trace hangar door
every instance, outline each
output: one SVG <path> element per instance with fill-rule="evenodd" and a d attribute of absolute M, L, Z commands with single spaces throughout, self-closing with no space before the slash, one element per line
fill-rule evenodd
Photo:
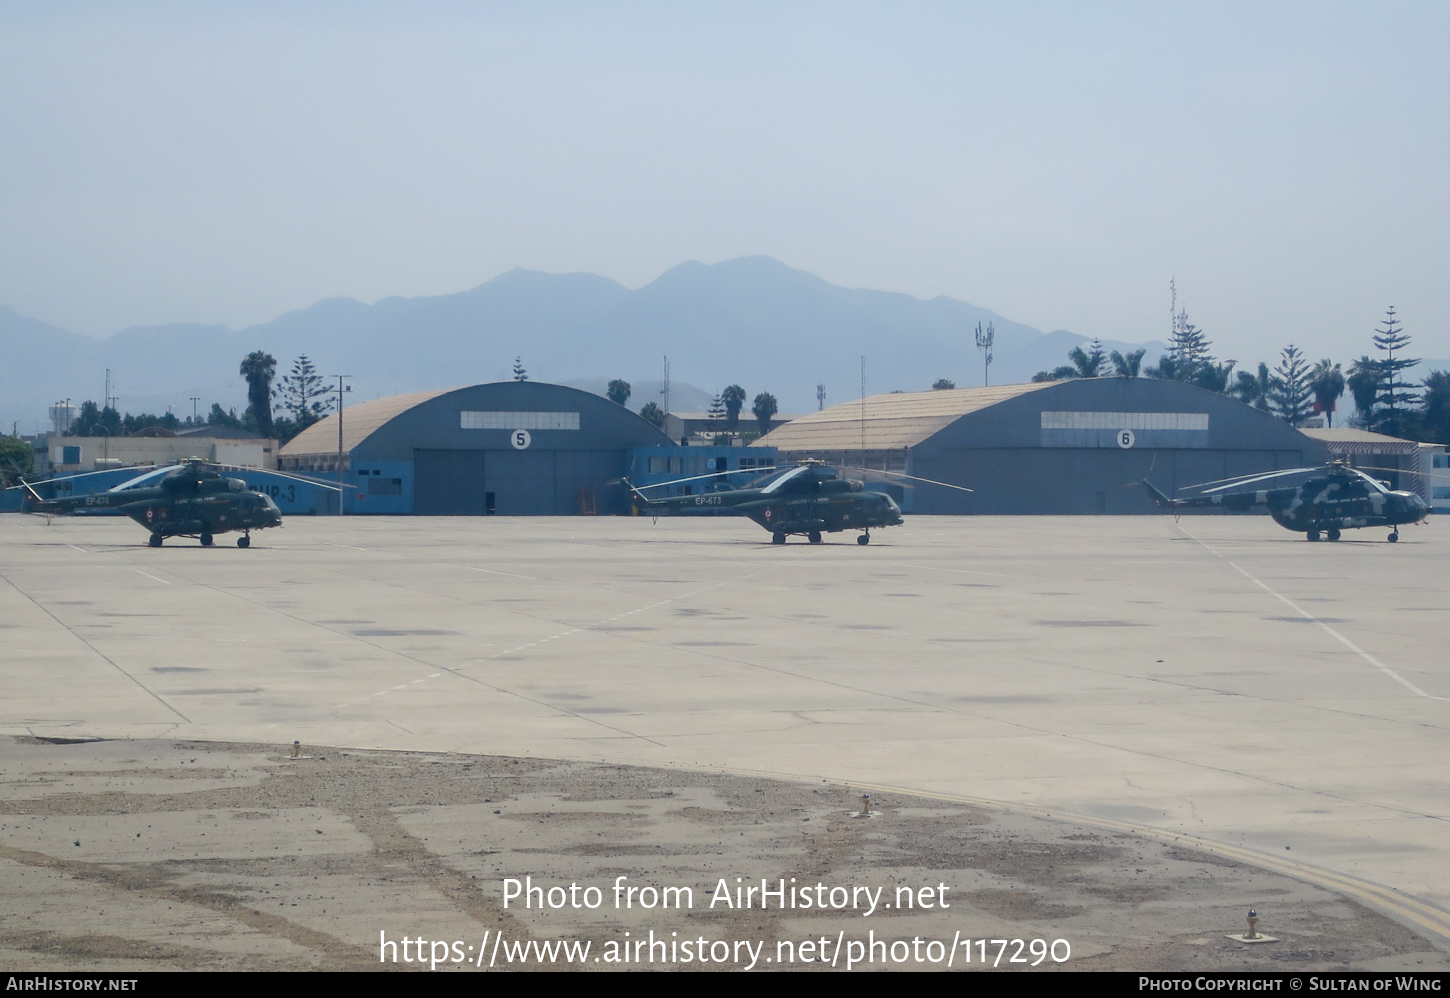
<path fill-rule="evenodd" d="M 485 513 L 485 452 L 461 450 L 419 450 L 414 450 L 414 514 L 419 515 L 481 515 Z"/>
<path fill-rule="evenodd" d="M 623 475 L 623 451 L 422 450 L 414 450 L 414 512 L 418 515 L 482 515 L 493 511 L 499 515 L 578 515 L 581 511 L 581 490 L 596 502 L 605 495 L 605 482 Z"/>
<path fill-rule="evenodd" d="M 549 451 L 488 451 L 487 456 L 487 490 L 496 496 L 496 512 L 500 515 L 553 515 L 557 513 L 555 492 L 556 488 L 555 452 Z"/>
<path fill-rule="evenodd" d="M 624 456 L 622 451 L 559 450 L 555 451 L 486 451 L 486 488 L 495 498 L 498 515 L 577 515 L 581 513 L 582 492 L 587 494 L 590 502 L 597 502 L 605 495 L 606 481 L 619 478 L 623 474 Z"/>

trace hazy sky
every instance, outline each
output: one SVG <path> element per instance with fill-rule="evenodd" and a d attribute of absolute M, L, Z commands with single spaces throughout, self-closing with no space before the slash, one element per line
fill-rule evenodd
<path fill-rule="evenodd" d="M 962 298 L 1025 323 L 1132 341 L 1166 335 L 1170 275 L 1221 355 L 1256 361 L 1294 340 L 1313 358 L 1366 353 L 1370 328 L 1393 303 L 1422 356 L 1450 357 L 1447 205 L 1450 7 L 1443 3 L 742 3 L 23 3 L 0 3 L 0 304 L 65 327 L 101 336 L 129 325 L 193 320 L 243 326 L 336 294 L 374 299 L 462 291 L 513 267 L 600 273 L 637 287 L 676 263 L 765 253 L 839 284 Z"/>

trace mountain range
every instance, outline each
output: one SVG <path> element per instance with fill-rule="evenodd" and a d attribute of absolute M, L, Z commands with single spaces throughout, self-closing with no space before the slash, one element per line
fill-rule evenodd
<path fill-rule="evenodd" d="M 827 405 L 859 396 L 864 356 L 866 393 L 924 389 L 943 377 L 964 388 L 983 384 L 983 364 L 973 336 L 978 322 L 996 328 L 991 383 L 1026 382 L 1035 372 L 1065 364 L 1067 352 L 1087 338 L 1064 330 L 1046 333 L 969 303 L 942 296 L 927 301 L 905 294 L 843 287 L 759 255 L 712 264 L 684 262 L 637 290 L 598 275 L 514 270 L 459 294 L 363 302 L 336 297 L 244 329 L 190 323 L 128 328 L 98 341 L 0 308 L 0 421 L 30 433 L 45 427 L 47 406 L 58 400 L 101 400 L 108 368 L 121 411 L 191 414 L 193 395 L 204 413 L 213 401 L 241 409 L 246 400 L 237 365 L 250 352 L 263 349 L 277 358 L 279 378 L 301 353 L 310 356 L 320 374 L 349 373 L 356 400 L 510 378 L 516 356 L 533 380 L 563 383 L 602 393 L 609 380 L 621 377 L 636 386 L 630 407 L 658 400 L 665 358 L 670 358 L 672 409 L 697 412 L 727 383 L 776 395 L 782 414 L 816 409 L 816 385 L 825 384 Z M 1163 352 L 1163 343 L 1103 342 L 1105 349 L 1147 348 L 1146 366 Z"/>

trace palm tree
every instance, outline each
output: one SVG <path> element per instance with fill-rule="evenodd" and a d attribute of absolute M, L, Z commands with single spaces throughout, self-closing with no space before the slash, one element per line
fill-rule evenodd
<path fill-rule="evenodd" d="M 1079 378 L 1096 378 L 1102 376 L 1107 357 L 1096 338 L 1090 343 L 1090 351 L 1084 351 L 1081 346 L 1074 347 L 1067 355 L 1072 365 L 1064 365 L 1049 371 L 1040 372 L 1032 377 L 1034 382 L 1065 380 Z"/>
<path fill-rule="evenodd" d="M 250 353 L 242 362 L 238 371 L 248 384 L 249 410 L 252 414 L 258 430 L 263 437 L 270 438 L 275 435 L 271 413 L 271 383 L 275 375 L 277 361 L 269 354 L 261 350 Z"/>
<path fill-rule="evenodd" d="M 1146 353 L 1146 348 L 1141 348 L 1125 355 L 1115 350 L 1111 352 L 1110 356 L 1116 375 L 1130 378 L 1139 376 L 1142 359 Z"/>
<path fill-rule="evenodd" d="M 764 392 L 757 395 L 753 403 L 752 411 L 756 418 L 761 436 L 765 435 L 769 432 L 771 419 L 778 411 L 776 398 L 768 392 Z"/>
<path fill-rule="evenodd" d="M 747 397 L 745 390 L 737 384 L 731 384 L 720 393 L 726 409 L 727 430 L 732 433 L 737 429 L 740 412 Z"/>
<path fill-rule="evenodd" d="M 1326 426 L 1332 427 L 1332 416 L 1339 398 L 1344 394 L 1347 383 L 1338 363 L 1333 363 L 1326 357 L 1317 364 L 1310 374 L 1310 385 L 1315 401 L 1316 410 L 1326 415 Z"/>
<path fill-rule="evenodd" d="M 662 427 L 664 421 L 665 413 L 658 403 L 652 401 L 645 404 L 639 411 L 639 415 L 657 427 Z"/>
<path fill-rule="evenodd" d="M 1381 363 L 1365 355 L 1351 363 L 1346 381 L 1349 390 L 1354 400 L 1360 424 L 1367 428 L 1372 425 L 1374 414 L 1374 407 L 1384 375 Z"/>
<path fill-rule="evenodd" d="M 1278 381 L 1270 371 L 1265 363 L 1260 362 L 1257 375 L 1244 371 L 1238 372 L 1237 381 L 1228 393 L 1238 398 L 1245 403 L 1266 412 L 1270 410 L 1270 397 L 1277 391 Z"/>
<path fill-rule="evenodd" d="M 623 406 L 627 403 L 632 391 L 630 383 L 621 379 L 616 379 L 609 382 L 606 395 L 609 399 L 619 405 Z"/>

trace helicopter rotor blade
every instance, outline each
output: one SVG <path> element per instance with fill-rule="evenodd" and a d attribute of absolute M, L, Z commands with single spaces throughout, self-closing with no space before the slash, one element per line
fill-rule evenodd
<path fill-rule="evenodd" d="M 1351 469 L 1357 471 L 1375 471 L 1396 474 L 1407 474 L 1427 478 L 1450 480 L 1450 475 L 1402 469 L 1364 466 Z"/>
<path fill-rule="evenodd" d="M 115 469 L 104 469 L 99 471 L 85 472 L 25 483 L 15 486 L 7 487 L 6 491 L 23 488 L 29 486 L 36 486 L 49 484 L 57 482 L 70 482 L 78 479 L 95 475 L 114 473 Z M 154 470 L 148 468 L 147 471 Z"/>
<path fill-rule="evenodd" d="M 1180 487 L 1184 489 L 1198 489 L 1206 486 L 1219 485 L 1226 487 L 1231 487 L 1236 484 L 1245 484 L 1249 481 L 1256 481 L 1276 476 L 1323 470 L 1319 467 L 1307 467 L 1296 469 L 1264 473 L 1252 473 L 1244 475 L 1192 484 Z"/>
<path fill-rule="evenodd" d="M 974 492 L 973 489 L 952 484 L 891 471 L 843 466 L 840 466 L 840 470 L 849 471 L 872 475 L 883 475 L 912 480 L 968 492 Z"/>
<path fill-rule="evenodd" d="M 346 491 L 346 489 L 337 485 L 307 477 L 289 473 L 274 469 L 263 469 L 224 465 L 215 465 L 219 470 L 233 472 L 245 473 L 263 471 L 267 474 L 285 478 L 309 485 L 338 492 Z"/>
<path fill-rule="evenodd" d="M 717 471 L 712 473 L 646 485 L 633 485 L 637 490 L 642 491 L 647 489 L 658 488 L 705 479 L 713 479 L 731 475 L 768 473 L 779 469 L 771 467 L 743 469 L 732 471 Z M 617 484 L 623 481 L 622 479 L 611 480 L 608 484 Z"/>
<path fill-rule="evenodd" d="M 1242 486 L 1270 479 L 1305 473 L 1322 471 L 1322 468 L 1310 467 L 1306 468 L 1292 469 L 1249 477 L 1212 488 L 1203 490 L 1203 494 L 1211 493 Z"/>

